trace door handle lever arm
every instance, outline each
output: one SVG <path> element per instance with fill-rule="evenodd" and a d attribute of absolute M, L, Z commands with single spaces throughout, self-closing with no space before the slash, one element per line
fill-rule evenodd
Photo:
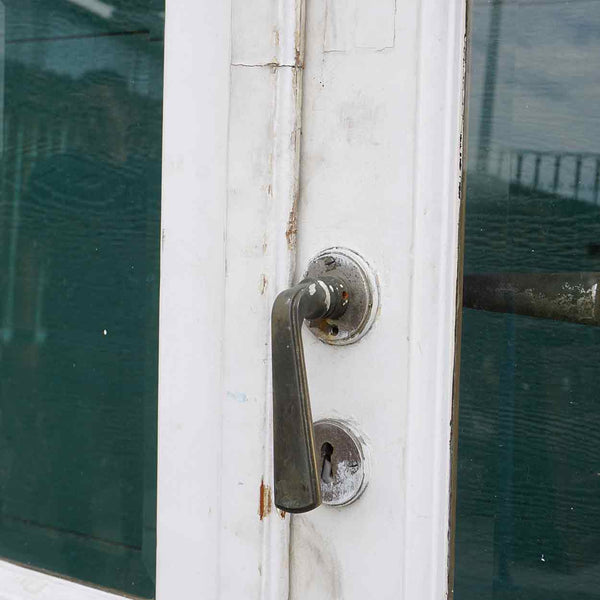
<path fill-rule="evenodd" d="M 314 509 L 321 504 L 320 481 L 314 444 L 314 434 L 301 332 L 304 319 L 310 320 L 339 317 L 345 312 L 349 299 L 347 287 L 342 279 L 336 277 L 307 278 L 299 284 L 280 293 L 273 304 L 271 326 L 272 348 L 273 410 L 274 458 L 274 487 L 275 505 L 286 512 L 299 513 Z"/>

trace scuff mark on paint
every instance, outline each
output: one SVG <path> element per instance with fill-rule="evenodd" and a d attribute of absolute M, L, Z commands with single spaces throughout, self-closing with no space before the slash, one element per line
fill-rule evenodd
<path fill-rule="evenodd" d="M 234 392 L 228 391 L 227 394 L 227 399 L 233 401 L 235 401 L 239 403 L 243 403 L 247 402 L 248 399 L 246 394 L 241 392 Z"/>

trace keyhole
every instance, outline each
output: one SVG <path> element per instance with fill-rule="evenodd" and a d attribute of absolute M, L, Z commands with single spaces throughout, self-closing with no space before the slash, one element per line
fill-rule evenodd
<path fill-rule="evenodd" d="M 332 463 L 332 459 L 331 459 L 334 449 L 332 445 L 328 442 L 324 442 L 321 447 L 321 455 L 322 459 L 321 480 L 325 483 L 331 483 L 334 478 Z"/>

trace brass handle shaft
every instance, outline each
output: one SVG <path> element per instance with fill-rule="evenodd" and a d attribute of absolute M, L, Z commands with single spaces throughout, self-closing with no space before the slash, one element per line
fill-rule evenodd
<path fill-rule="evenodd" d="M 342 315 L 348 302 L 348 295 L 343 280 L 333 277 L 324 277 L 317 279 L 307 279 L 278 295 L 273 305 L 271 326 L 272 348 L 274 454 L 274 487 L 275 505 L 286 512 L 299 513 L 311 510 L 321 505 L 320 483 L 314 441 L 313 425 L 301 333 L 301 329 L 304 319 L 336 318 Z"/>

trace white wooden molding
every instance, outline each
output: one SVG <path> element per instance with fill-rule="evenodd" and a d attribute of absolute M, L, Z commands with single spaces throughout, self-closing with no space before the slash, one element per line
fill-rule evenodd
<path fill-rule="evenodd" d="M 230 1 L 200 2 L 193 0 L 168 0 L 166 6 L 165 47 L 162 227 L 159 362 L 158 486 L 157 551 L 157 600 L 196 597 L 219 598 L 219 556 L 221 489 L 221 435 L 223 384 L 222 360 L 225 293 L 225 246 L 226 184 L 231 18 Z"/>
<path fill-rule="evenodd" d="M 259 597 L 264 600 L 286 600 L 289 588 L 289 517 L 276 509 L 273 503 L 272 414 L 270 340 L 270 314 L 275 295 L 290 285 L 293 276 L 296 242 L 296 211 L 298 198 L 304 39 L 304 0 L 261 0 L 251 3 L 235 0 L 233 4 L 232 27 L 231 102 L 229 129 L 227 238 L 227 271 L 225 309 L 225 396 L 223 412 L 222 512 L 221 565 L 221 598 Z M 231 577 L 231 562 L 237 565 L 236 577 Z"/>
<path fill-rule="evenodd" d="M 464 102 L 466 0 L 421 0 L 419 19 L 419 59 L 416 124 L 412 288 L 410 327 L 409 405 L 407 419 L 406 468 L 406 513 L 404 578 L 404 598 L 418 598 L 422 600 L 441 600 L 448 595 L 448 547 L 450 516 L 450 451 L 454 369 L 459 230 Z"/>

